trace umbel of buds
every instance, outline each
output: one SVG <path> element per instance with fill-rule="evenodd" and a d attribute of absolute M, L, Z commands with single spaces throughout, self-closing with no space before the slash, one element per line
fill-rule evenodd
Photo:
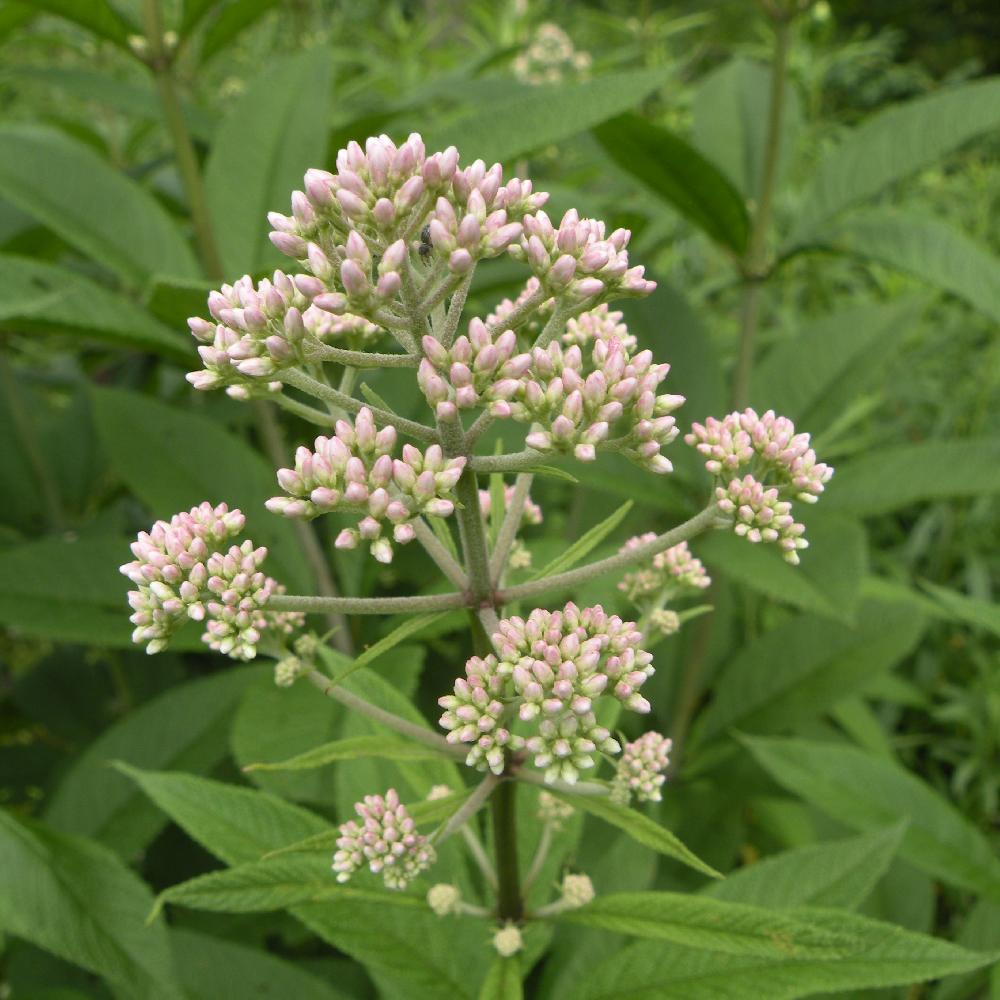
<path fill-rule="evenodd" d="M 393 559 L 392 543 L 383 530 L 389 526 L 393 540 L 403 545 L 414 538 L 413 519 L 422 515 L 446 517 L 455 509 L 450 493 L 461 475 L 466 460 L 462 457 L 445 460 L 440 445 L 432 445 L 423 452 L 408 443 L 402 447 L 402 459 L 392 458 L 398 436 L 391 425 L 377 431 L 370 408 L 362 408 L 353 422 L 338 420 L 334 437 L 317 437 L 313 451 L 301 446 L 296 451 L 294 468 L 279 469 L 277 479 L 288 495 L 269 499 L 267 509 L 287 517 L 310 519 L 333 510 L 362 514 L 355 528 L 341 531 L 334 544 L 339 548 L 353 548 L 364 540 L 377 560 L 386 564 Z"/>
<path fill-rule="evenodd" d="M 492 637 L 495 654 L 468 660 L 464 677 L 455 682 L 454 693 L 438 699 L 444 711 L 440 721 L 449 742 L 469 744 L 468 765 L 502 773 L 506 750 L 527 749 L 547 780 L 575 783 L 581 771 L 595 766 L 594 753 L 616 754 L 620 747 L 607 728 L 598 724 L 593 703 L 605 693 L 614 697 L 633 710 L 645 714 L 651 706 L 638 690 L 653 672 L 651 655 L 639 647 L 642 638 L 634 624 L 605 613 L 600 605 L 582 610 L 570 602 L 562 611 L 535 610 L 525 619 L 515 617 L 499 622 L 499 632 Z M 529 725 L 526 736 L 511 731 L 515 718 Z"/>
<path fill-rule="evenodd" d="M 206 622 L 203 640 L 213 649 L 237 659 L 253 659 L 262 633 L 267 629 L 288 633 L 304 621 L 301 613 L 279 614 L 265 612 L 269 597 L 284 589 L 259 569 L 268 551 L 264 547 L 256 548 L 250 540 L 225 548 L 225 543 L 241 532 L 246 521 L 242 513 L 223 504 L 214 507 L 207 502 L 188 511 L 176 514 L 168 521 L 157 521 L 148 532 L 141 532 L 131 548 L 136 559 L 120 569 L 138 588 L 127 595 L 133 611 L 133 642 L 145 643 L 149 654 L 165 649 L 173 633 L 188 619 Z"/>
<path fill-rule="evenodd" d="M 814 504 L 834 473 L 833 468 L 818 462 L 807 433 L 796 433 L 793 422 L 769 410 L 762 415 L 749 408 L 742 412 L 734 411 L 721 420 L 709 417 L 704 424 L 695 423 L 685 440 L 707 458 L 706 468 L 716 478 L 715 495 L 719 510 L 731 518 L 736 533 L 752 542 L 777 542 L 787 562 L 799 563 L 798 551 L 807 547 L 803 525 L 796 522 L 792 513 L 792 499 Z"/>
<path fill-rule="evenodd" d="M 617 587 L 634 602 L 669 591 L 674 592 L 684 590 L 697 591 L 708 587 L 711 582 L 701 561 L 693 556 L 686 542 L 681 543 L 655 555 L 648 563 L 626 573 Z M 651 532 L 630 538 L 620 549 L 623 554 L 655 539 L 657 534 Z"/>
<path fill-rule="evenodd" d="M 669 755 L 672 748 L 672 741 L 656 732 L 650 730 L 634 741 L 626 744 L 618 764 L 616 776 L 612 788 L 612 798 L 626 805 L 633 796 L 640 801 L 658 802 L 662 799 L 660 790 L 666 779 L 663 773 L 669 765 Z"/>
<path fill-rule="evenodd" d="M 428 839 L 417 832 L 415 822 L 401 803 L 395 789 L 389 789 L 385 795 L 369 795 L 354 806 L 361 823 L 351 820 L 341 825 L 332 867 L 339 882 L 347 882 L 355 872 L 366 865 L 373 874 L 381 874 L 387 889 L 403 890 L 414 878 L 433 864 L 436 852 Z"/>

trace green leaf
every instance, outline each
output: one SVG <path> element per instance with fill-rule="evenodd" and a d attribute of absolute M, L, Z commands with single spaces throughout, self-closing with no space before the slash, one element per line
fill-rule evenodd
<path fill-rule="evenodd" d="M 91 149 L 48 127 L 18 124 L 0 125 L 0 143 L 6 152 L 0 163 L 0 193 L 83 253 L 115 272 L 125 283 L 140 287 L 150 275 L 157 272 L 185 277 L 197 276 L 198 268 L 194 256 L 172 220 L 148 191 L 114 168 Z"/>
<path fill-rule="evenodd" d="M 0 869 L 4 872 L 0 893 L 0 928 L 101 976 L 128 996 L 179 1000 L 181 993 L 176 982 L 164 923 L 144 926 L 153 899 L 146 886 L 109 851 L 89 840 L 56 832 L 40 824 L 19 821 L 0 809 Z"/>
<path fill-rule="evenodd" d="M 177 772 L 145 771 L 119 762 L 118 769 L 130 778 L 176 823 L 207 850 L 229 865 L 258 861 L 264 854 L 331 828 L 329 824 L 313 813 L 263 792 Z"/>
<path fill-rule="evenodd" d="M 186 929 L 176 928 L 170 932 L 170 941 L 175 957 L 179 977 L 189 1000 L 247 1000 L 251 998 L 287 998 L 291 1000 L 349 1000 L 349 994 L 333 987 L 295 962 L 278 958 L 262 948 L 256 948 Z"/>
<path fill-rule="evenodd" d="M 638 179 L 650 190 L 714 240 L 739 255 L 744 251 L 748 240 L 750 223 L 743 197 L 717 167 L 683 139 L 634 115 L 624 115 L 596 127 L 593 133 L 605 151 L 618 166 Z"/>
<path fill-rule="evenodd" d="M 385 653 L 450 613 L 446 611 L 415 616 L 404 621 L 387 635 L 370 646 L 360 655 L 332 678 L 334 686 L 341 684 L 346 678 L 369 665 Z"/>
<path fill-rule="evenodd" d="M 32 5 L 36 10 L 64 18 L 130 52 L 128 41 L 129 36 L 137 33 L 138 29 L 129 24 L 107 0 L 31 0 Z"/>
<path fill-rule="evenodd" d="M 973 439 L 934 441 L 894 446 L 867 452 L 838 466 L 824 499 L 826 509 L 869 515 L 885 513 L 917 502 L 1000 492 L 1000 441 L 995 436 Z"/>
<path fill-rule="evenodd" d="M 270 763 L 256 763 L 245 766 L 244 771 L 274 771 L 303 770 L 327 766 L 332 763 L 364 757 L 376 757 L 389 760 L 406 761 L 440 760 L 443 755 L 429 746 L 400 740 L 393 741 L 377 736 L 360 736 L 327 743 L 285 761 Z"/>
<path fill-rule="evenodd" d="M 291 190 L 301 186 L 305 169 L 324 164 L 326 149 L 325 123 L 329 117 L 331 80 L 330 52 L 325 46 L 319 46 L 265 65 L 221 124 L 205 167 L 205 184 L 209 206 L 226 272 L 230 274 L 254 273 L 271 265 L 281 257 L 269 244 L 266 214 L 270 210 L 286 211 Z"/>
<path fill-rule="evenodd" d="M 152 277 L 147 285 L 144 301 L 147 310 L 162 322 L 174 329 L 181 330 L 187 329 L 186 322 L 189 317 L 207 314 L 207 298 L 213 285 L 206 279 L 182 279 L 157 275 Z M 192 339 L 187 345 L 187 362 L 190 368 L 196 365 L 196 346 Z"/>
<path fill-rule="evenodd" d="M 825 930 L 765 908 L 703 896 L 666 892 L 635 892 L 601 896 L 585 907 L 560 914 L 557 920 L 633 936 L 667 941 L 689 948 L 738 955 L 830 959 L 855 948 L 858 943 L 854 936 Z"/>
<path fill-rule="evenodd" d="M 218 423 L 203 416 L 168 406 L 150 397 L 119 389 L 94 389 L 93 396 L 95 419 L 104 449 L 120 477 L 157 518 L 167 517 L 207 500 L 240 508 L 247 517 L 246 536 L 269 548 L 268 571 L 295 592 L 308 592 L 310 584 L 299 554 L 292 524 L 265 511 L 264 503 L 275 491 L 274 470 L 257 452 Z M 127 547 L 118 560 L 119 564 L 129 558 Z M 142 428 L 142 435 L 134 433 L 137 426 Z"/>
<path fill-rule="evenodd" d="M 910 820 L 900 848 L 900 856 L 932 876 L 996 901 L 1000 900 L 1000 861 L 986 838 L 954 806 L 911 773 L 886 758 L 875 756 L 853 747 L 791 739 L 770 739 L 746 737 L 742 738 L 760 765 L 779 783 L 840 822 L 862 831 L 884 826 L 905 817 Z"/>
<path fill-rule="evenodd" d="M 921 587 L 934 597 L 953 617 L 974 627 L 985 629 L 996 636 L 1000 636 L 1000 606 L 996 603 L 972 598 L 951 589 L 939 586 L 929 581 L 920 581 Z"/>
<path fill-rule="evenodd" d="M 765 997 L 769 1000 L 793 1000 L 825 992 L 901 985 L 979 968 L 995 959 L 994 955 L 972 952 L 945 941 L 903 930 L 899 927 L 836 910 L 800 909 L 789 913 L 812 924 L 815 930 L 850 935 L 859 942 L 855 949 L 832 959 L 726 955 L 644 940 L 620 950 L 595 970 L 581 984 L 575 1000 L 715 1000 Z"/>
<path fill-rule="evenodd" d="M 693 139 L 695 146 L 730 178 L 747 199 L 756 199 L 759 195 L 765 155 L 766 129 L 770 101 L 771 71 L 769 67 L 738 55 L 701 78 L 695 89 L 693 101 Z M 794 150 L 795 139 L 801 127 L 801 110 L 795 88 L 787 88 L 778 165 L 779 182 L 786 171 Z"/>
<path fill-rule="evenodd" d="M 887 209 L 852 214 L 833 227 L 826 228 L 816 243 L 841 253 L 880 263 L 912 274 L 929 284 L 961 298 L 995 322 L 1000 321 L 1000 259 L 985 246 L 975 241 L 948 223 L 930 216 Z"/>
<path fill-rule="evenodd" d="M 229 717 L 256 668 L 227 667 L 222 673 L 184 683 L 145 703 L 106 730 L 73 763 L 50 800 L 45 813 L 46 821 L 59 830 L 94 837 L 127 859 L 144 849 L 166 823 L 160 811 L 146 800 L 132 782 L 109 765 L 118 758 L 143 768 L 205 770 L 227 755 L 226 732 Z"/>
<path fill-rule="evenodd" d="M 558 796 L 578 809 L 620 829 L 639 843 L 676 860 L 709 877 L 722 878 L 720 873 L 700 859 L 672 833 L 642 813 L 628 807 L 613 802 L 606 797 L 555 792 Z"/>
<path fill-rule="evenodd" d="M 632 501 L 626 501 L 613 513 L 583 534 L 578 540 L 564 550 L 543 569 L 534 573 L 531 579 L 537 579 L 554 575 L 572 567 L 584 558 L 614 532 L 631 510 L 633 505 Z"/>
<path fill-rule="evenodd" d="M 479 995 L 479 1000 L 523 1000 L 523 990 L 520 957 L 516 955 L 508 958 L 498 956 L 493 960 Z"/>
<path fill-rule="evenodd" d="M 701 718 L 695 735 L 698 743 L 733 729 L 766 732 L 787 730 L 802 721 L 814 718 L 851 692 L 863 689 L 875 674 L 888 670 L 913 649 L 923 631 L 923 619 L 907 605 L 871 602 L 862 604 L 855 629 L 810 614 L 787 620 L 738 651 L 714 688 L 714 700 Z"/>
<path fill-rule="evenodd" d="M 232 0 L 223 7 L 205 34 L 201 48 L 201 60 L 206 61 L 225 49 L 237 36 L 256 22 L 271 9 L 277 5 L 278 0 Z"/>
<path fill-rule="evenodd" d="M 129 583 L 118 571 L 118 566 L 129 558 L 128 539 L 89 538 L 72 541 L 52 538 L 16 545 L 0 552 L 0 623 L 24 635 L 112 648 L 130 648 L 132 627 L 128 620 L 130 612 L 126 598 Z"/>
<path fill-rule="evenodd" d="M 463 115 L 430 130 L 427 140 L 428 148 L 443 148 L 451 143 L 459 146 L 465 159 L 480 157 L 487 162 L 508 162 L 533 150 L 564 141 L 636 106 L 668 80 L 671 69 L 663 67 L 638 69 L 603 75 L 584 82 L 565 83 L 551 86 L 524 87 L 516 91 L 506 84 L 493 100 L 479 100 Z"/>
<path fill-rule="evenodd" d="M 199 876 L 165 890 L 157 899 L 155 912 L 159 912 L 165 904 L 181 905 L 195 909 L 229 913 L 255 913 L 286 909 L 298 903 L 320 902 L 334 896 L 348 900 L 361 900 L 386 906 L 401 906 L 412 909 L 426 909 L 426 903 L 419 897 L 377 889 L 347 887 L 337 882 L 330 865 L 330 855 L 319 856 L 300 855 L 249 863 Z"/>
<path fill-rule="evenodd" d="M 8 327 L 28 331 L 64 333 L 114 347 L 152 352 L 182 364 L 194 361 L 191 346 L 183 336 L 162 325 L 133 303 L 76 273 L 52 264 L 14 255 L 0 254 L 0 317 Z"/>
<path fill-rule="evenodd" d="M 724 881 L 712 883 L 703 890 L 704 894 L 715 898 L 780 909 L 809 905 L 853 909 L 863 902 L 886 871 L 898 848 L 907 826 L 905 821 L 855 837 L 808 845 L 767 857 L 730 873 Z"/>
<path fill-rule="evenodd" d="M 881 111 L 865 121 L 823 157 L 802 200 L 802 208 L 791 240 L 792 244 L 805 242 L 832 216 L 877 194 L 890 185 L 928 166 L 976 136 L 994 130 L 1000 123 L 1000 78 L 993 77 L 945 89 Z"/>

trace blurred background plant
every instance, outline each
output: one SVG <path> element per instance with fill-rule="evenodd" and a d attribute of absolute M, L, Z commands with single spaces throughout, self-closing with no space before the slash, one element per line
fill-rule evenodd
<path fill-rule="evenodd" d="M 996 846 L 1000 832 L 1000 614 L 995 591 L 1000 558 L 1000 235 L 1000 79 L 1000 16 L 992 2 L 765 2 L 328 2 L 324 0 L 8 0 L 0 5 L 0 421 L 4 507 L 0 522 L 0 803 L 14 815 L 44 820 L 39 841 L 73 833 L 104 843 L 156 890 L 214 865 L 105 760 L 245 781 L 238 768 L 254 760 L 285 758 L 345 728 L 335 708 L 274 689 L 264 668 L 233 668 L 188 643 L 152 662 L 131 647 L 119 566 L 136 529 L 205 498 L 239 503 L 295 592 L 406 593 L 426 586 L 419 554 L 405 549 L 389 568 L 332 548 L 335 523 L 300 532 L 261 513 L 277 467 L 308 432 L 289 415 L 190 390 L 183 373 L 197 365 L 185 324 L 218 278 L 264 273 L 282 261 L 266 241 L 265 212 L 283 208 L 306 166 L 323 166 L 348 139 L 421 130 L 432 149 L 446 144 L 529 173 L 559 213 L 571 206 L 633 230 L 633 254 L 661 285 L 654 297 L 625 307 L 631 331 L 673 366 L 672 381 L 688 398 L 681 425 L 732 405 L 772 406 L 814 432 L 818 454 L 838 467 L 798 575 L 770 554 L 718 534 L 693 546 L 715 580 L 707 599 L 715 608 L 657 645 L 657 727 L 674 738 L 677 765 L 659 815 L 719 869 L 909 816 L 913 827 L 863 910 L 913 929 L 1000 948 L 1000 874 L 961 868 L 969 835 Z M 332 957 L 287 914 L 215 917 L 179 911 L 170 938 L 188 995 L 214 997 L 210 968 L 244 960 L 246 979 L 292 995 L 364 997 L 393 978 L 376 956 Z M 544 566 L 585 531 L 620 512 L 599 551 L 612 552 L 628 535 L 669 526 L 692 511 L 706 487 L 696 462 L 675 445 L 677 474 L 665 483 L 609 458 L 573 471 L 587 490 L 547 477 L 533 489 L 546 520 L 528 533 L 533 566 Z M 100 963 L 26 930 L 0 901 L 0 928 L 7 928 L 0 978 L 21 998 L 59 987 L 105 996 L 74 963 L 102 973 Z M 439 621 L 375 665 L 428 715 L 463 653 L 460 619 Z M 587 965 L 615 952 L 616 942 L 559 934 L 531 979 L 536 996 L 575 996 Z M 253 774 L 260 787 L 333 816 L 347 794 L 324 777 Z M 589 825 L 575 855 L 599 887 L 622 888 L 615 864 L 628 845 Z M 344 653 L 365 648 L 396 624 L 355 618 L 336 640 Z M 658 868 L 650 852 L 627 887 L 688 888 L 687 874 Z M 519 287 L 516 268 L 471 292 L 480 316 Z M 371 391 L 420 405 L 417 389 L 387 370 L 365 376 Z M 573 599 L 628 610 L 612 580 L 588 585 Z M 982 973 L 935 987 L 934 997 L 984 996 Z M 966 817 L 954 830 L 921 818 L 926 796 Z M 812 782 L 795 777 L 793 762 L 818 746 Z M 733 734 L 767 735 L 746 751 Z"/>

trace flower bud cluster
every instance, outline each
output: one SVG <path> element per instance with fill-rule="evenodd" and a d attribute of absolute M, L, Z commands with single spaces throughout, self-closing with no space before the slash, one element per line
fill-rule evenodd
<path fill-rule="evenodd" d="M 562 829 L 563 822 L 569 819 L 573 814 L 574 810 L 572 805 L 547 791 L 541 789 L 538 798 L 537 818 L 552 827 L 555 832 Z"/>
<path fill-rule="evenodd" d="M 678 590 L 700 590 L 708 587 L 711 582 L 701 561 L 692 555 L 686 541 L 654 555 L 650 561 L 625 574 L 617 586 L 632 602 L 669 592 L 668 597 Z M 618 551 L 622 553 L 629 552 L 652 541 L 657 537 L 653 531 L 630 538 Z"/>
<path fill-rule="evenodd" d="M 429 907 L 437 916 L 442 917 L 457 914 L 461 909 L 461 892 L 456 886 L 444 883 L 434 885 L 428 892 L 426 899 Z"/>
<path fill-rule="evenodd" d="M 558 83 L 567 76 L 585 77 L 592 61 L 590 54 L 584 51 L 576 50 L 568 34 L 558 24 L 546 22 L 539 25 L 529 45 L 513 61 L 512 68 L 515 76 L 519 81 L 531 85 Z"/>
<path fill-rule="evenodd" d="M 672 740 L 650 730 L 631 743 L 626 743 L 617 767 L 617 771 L 612 788 L 612 799 L 622 804 L 628 804 L 633 797 L 641 801 L 661 802 L 661 787 L 667 779 L 663 773 L 669 765 L 669 757 L 672 747 Z"/>
<path fill-rule="evenodd" d="M 644 266 L 629 267 L 627 247 L 631 234 L 629 230 L 621 228 L 606 236 L 604 222 L 597 220 L 581 218 L 574 208 L 564 214 L 557 229 L 543 210 L 523 218 L 523 231 L 518 241 L 510 246 L 511 256 L 527 263 L 547 294 L 578 300 L 584 300 L 606 296 L 646 296 L 655 289 L 656 283 L 644 278 Z"/>
<path fill-rule="evenodd" d="M 521 519 L 523 524 L 538 525 L 543 522 L 543 514 L 540 506 L 532 501 L 529 496 L 525 498 Z M 489 490 L 479 490 L 480 509 L 484 518 L 489 518 L 492 507 L 492 496 Z M 504 505 L 505 509 L 509 507 L 516 488 L 510 484 L 504 484 Z"/>
<path fill-rule="evenodd" d="M 486 317 L 486 323 L 492 329 L 502 329 L 506 327 L 508 319 L 527 302 L 539 296 L 541 285 L 536 277 L 530 276 L 521 292 L 514 301 L 509 298 L 502 299 Z M 555 301 L 552 297 L 542 301 L 525 315 L 523 325 L 518 327 L 533 339 L 540 333 L 545 322 L 554 310 Z"/>
<path fill-rule="evenodd" d="M 506 750 L 528 749 L 535 765 L 545 771 L 546 781 L 576 782 L 580 771 L 593 767 L 595 752 L 614 754 L 621 749 L 605 727 L 599 725 L 593 710 L 594 700 L 608 692 L 634 711 L 648 712 L 651 706 L 638 690 L 653 672 L 651 655 L 638 647 L 641 637 L 634 624 L 606 614 L 600 606 L 581 610 L 571 603 L 562 611 L 534 610 L 526 620 L 516 617 L 502 620 L 492 640 L 497 654 L 468 660 L 465 677 L 456 681 L 454 693 L 438 700 L 445 711 L 440 720 L 450 742 L 473 744 L 466 763 L 501 774 Z M 536 722 L 536 730 L 527 739 L 513 733 L 505 722 L 515 707 L 522 723 Z"/>
<path fill-rule="evenodd" d="M 790 501 L 779 499 L 779 489 L 775 487 L 766 487 L 748 473 L 742 480 L 733 478 L 727 486 L 716 487 L 716 498 L 719 509 L 734 518 L 734 532 L 754 543 L 765 542 L 777 543 L 786 561 L 794 565 L 800 562 L 798 551 L 809 546 L 804 536 L 804 525 L 795 521 L 791 513 L 792 505 Z"/>
<path fill-rule="evenodd" d="M 332 867 L 337 874 L 337 881 L 343 883 L 366 864 L 373 874 L 382 874 L 385 886 L 393 890 L 402 890 L 423 871 L 432 865 L 436 857 L 434 849 L 426 837 L 417 833 L 415 822 L 401 803 L 395 790 L 391 789 L 384 795 L 370 795 L 354 805 L 361 822 L 351 820 L 341 825 Z"/>
<path fill-rule="evenodd" d="M 504 331 L 494 338 L 482 320 L 475 318 L 469 323 L 469 334 L 458 337 L 449 349 L 432 336 L 424 336 L 422 340 L 424 355 L 419 367 L 417 376 L 420 387 L 439 419 L 454 419 L 455 410 L 486 405 L 495 416 L 511 416 L 511 406 L 508 401 L 521 387 L 520 379 L 533 363 L 530 353 L 517 353 L 517 336 L 512 330 Z"/>
<path fill-rule="evenodd" d="M 631 354 L 638 346 L 636 337 L 629 333 L 621 311 L 611 311 L 607 303 L 603 303 L 593 309 L 568 319 L 562 341 L 567 346 L 578 346 L 584 349 L 599 340 L 609 342 L 613 339 L 620 341 L 626 352 Z"/>
<path fill-rule="evenodd" d="M 302 623 L 302 614 L 267 614 L 264 609 L 271 595 L 284 589 L 259 570 L 267 551 L 248 540 L 225 549 L 224 544 L 242 531 L 246 520 L 239 510 L 230 511 L 225 504 L 214 507 L 207 502 L 172 517 L 169 522 L 157 521 L 148 532 L 141 532 L 132 547 L 135 560 L 122 566 L 120 571 L 139 587 L 128 595 L 134 625 L 133 642 L 145 644 L 149 654 L 165 649 L 173 633 L 188 619 L 206 622 L 203 640 L 213 649 L 237 659 L 253 659 L 262 632 L 268 627 L 288 634 Z"/>
<path fill-rule="evenodd" d="M 335 510 L 363 514 L 355 529 L 343 529 L 334 542 L 338 548 L 351 549 L 363 541 L 369 543 L 372 555 L 382 563 L 392 562 L 392 543 L 382 530 L 391 524 L 393 540 L 402 545 L 414 539 L 413 519 L 421 514 L 447 518 L 454 511 L 454 501 L 448 497 L 464 469 L 465 458 L 446 459 L 439 445 L 432 445 L 423 452 L 409 444 L 403 446 L 401 460 L 392 457 L 398 435 L 391 425 L 377 431 L 370 408 L 363 407 L 352 422 L 338 420 L 334 437 L 316 437 L 314 452 L 301 446 L 296 451 L 294 468 L 279 469 L 277 479 L 288 495 L 271 498 L 266 505 L 270 511 L 287 517 L 309 519 Z"/>
<path fill-rule="evenodd" d="M 583 462 L 595 460 L 597 447 L 608 440 L 611 428 L 617 424 L 622 433 L 615 440 L 616 447 L 628 458 L 655 473 L 671 472 L 673 466 L 660 450 L 678 435 L 674 416 L 669 415 L 684 402 L 684 396 L 656 393 L 669 371 L 669 364 L 653 364 L 651 351 L 643 351 L 632 357 L 618 338 L 608 340 L 596 339 L 586 355 L 577 344 L 564 349 L 558 341 L 532 351 L 532 364 L 510 401 L 510 415 L 517 420 L 541 424 L 526 437 L 526 444 L 539 451 L 570 453 Z"/>
<path fill-rule="evenodd" d="M 579 874 L 567 873 L 563 878 L 561 889 L 561 895 L 560 904 L 566 909 L 573 909 L 582 907 L 592 902 L 595 897 L 595 892 L 592 881 L 586 874 Z"/>

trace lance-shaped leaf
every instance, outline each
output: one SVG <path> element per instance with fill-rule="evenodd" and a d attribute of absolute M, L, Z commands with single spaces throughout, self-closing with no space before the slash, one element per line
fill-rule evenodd
<path fill-rule="evenodd" d="M 417 761 L 450 759 L 450 755 L 443 754 L 426 745 L 402 740 L 392 740 L 377 736 L 360 736 L 329 742 L 284 761 L 269 763 L 254 763 L 244 767 L 244 771 L 285 771 L 304 770 L 322 767 L 341 761 L 372 757 L 395 761 Z"/>
<path fill-rule="evenodd" d="M 621 523 L 630 511 L 633 505 L 632 501 L 627 501 L 609 516 L 583 534 L 580 538 L 563 551 L 543 568 L 532 575 L 531 579 L 538 579 L 551 576 L 571 568 L 584 558 L 607 538 Z"/>
<path fill-rule="evenodd" d="M 491 965 L 479 995 L 479 1000 L 523 1000 L 523 989 L 520 957 L 516 955 L 508 958 L 496 957 Z"/>
<path fill-rule="evenodd" d="M 715 165 L 679 136 L 633 115 L 625 115 L 599 125 L 593 133 L 610 157 L 624 170 L 638 179 L 650 190 L 714 240 L 738 254 L 745 250 L 749 233 L 749 219 L 742 196 Z"/>
<path fill-rule="evenodd" d="M 126 51 L 131 52 L 128 42 L 129 36 L 136 34 L 138 29 L 125 20 L 107 0 L 32 0 L 31 6 L 38 11 L 61 17 L 76 24 L 97 36 L 112 42 Z"/>

